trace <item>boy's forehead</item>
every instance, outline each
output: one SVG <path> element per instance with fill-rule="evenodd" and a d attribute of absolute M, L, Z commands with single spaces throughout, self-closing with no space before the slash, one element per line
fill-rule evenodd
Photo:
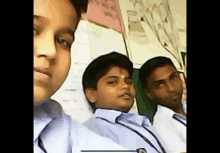
<path fill-rule="evenodd" d="M 121 75 L 126 77 L 129 76 L 129 72 L 124 68 L 116 66 L 112 66 L 112 68 L 111 66 L 109 70 L 104 76 L 108 77 L 109 76 L 120 76 Z"/>
<path fill-rule="evenodd" d="M 64 24 L 71 25 L 71 29 L 72 27 L 74 30 L 73 24 L 74 26 L 77 22 L 77 14 L 75 8 L 71 2 L 69 1 L 71 0 L 62 0 L 58 1 L 54 0 L 35 0 L 34 3 L 34 15 L 41 16 L 51 21 L 58 20 L 62 19 L 63 20 L 59 22 L 64 22 Z"/>

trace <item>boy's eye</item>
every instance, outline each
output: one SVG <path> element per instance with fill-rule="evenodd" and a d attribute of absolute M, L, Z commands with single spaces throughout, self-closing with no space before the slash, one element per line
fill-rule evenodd
<path fill-rule="evenodd" d="M 169 78 L 172 80 L 176 79 L 178 76 L 178 74 L 174 74 L 176 75 L 173 75 Z"/>
<path fill-rule="evenodd" d="M 58 39 L 58 43 L 62 45 L 67 48 L 70 48 L 71 44 L 69 41 L 62 37 L 59 37 Z"/>
<path fill-rule="evenodd" d="M 162 88 L 164 84 L 165 83 L 159 83 L 155 85 L 155 88 L 158 89 Z"/>
<path fill-rule="evenodd" d="M 106 83 L 110 84 L 114 84 L 118 82 L 116 81 L 109 81 Z"/>
<path fill-rule="evenodd" d="M 36 35 L 37 33 L 37 29 L 36 31 L 35 27 L 33 27 L 33 34 Z"/>
<path fill-rule="evenodd" d="M 171 79 L 175 79 L 176 77 L 177 76 L 172 76 Z"/>
<path fill-rule="evenodd" d="M 34 26 L 33 29 L 33 35 L 35 35 L 39 34 L 39 32 L 36 26 Z"/>
<path fill-rule="evenodd" d="M 58 37 L 57 39 L 58 43 L 64 47 L 66 49 L 70 49 L 72 43 L 64 38 L 65 37 Z"/>
<path fill-rule="evenodd" d="M 128 85 L 134 84 L 133 83 L 132 79 L 127 79 L 126 82 Z"/>

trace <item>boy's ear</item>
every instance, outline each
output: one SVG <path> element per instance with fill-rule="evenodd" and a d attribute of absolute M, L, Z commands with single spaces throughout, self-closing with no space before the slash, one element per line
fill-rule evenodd
<path fill-rule="evenodd" d="M 153 96 L 149 88 L 145 88 L 144 91 L 146 95 L 149 99 L 153 99 Z"/>
<path fill-rule="evenodd" d="M 86 88 L 85 91 L 86 96 L 91 103 L 95 103 L 97 99 L 96 94 L 96 90 L 92 88 Z"/>

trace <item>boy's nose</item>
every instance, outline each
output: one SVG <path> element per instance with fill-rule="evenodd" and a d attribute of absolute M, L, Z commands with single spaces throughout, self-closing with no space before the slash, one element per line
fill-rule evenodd
<path fill-rule="evenodd" d="M 38 57 L 45 57 L 49 60 L 51 60 L 55 59 L 56 55 L 56 46 L 53 38 L 52 38 L 48 36 L 46 37 L 45 38 L 38 41 L 36 45 L 37 45 L 35 49 L 36 49 L 36 53 Z"/>
<path fill-rule="evenodd" d="M 170 93 L 171 92 L 175 90 L 174 86 L 170 83 L 168 81 L 167 86 L 168 89 Z"/>
<path fill-rule="evenodd" d="M 129 86 L 127 82 L 126 81 L 122 81 L 122 88 L 129 88 Z"/>

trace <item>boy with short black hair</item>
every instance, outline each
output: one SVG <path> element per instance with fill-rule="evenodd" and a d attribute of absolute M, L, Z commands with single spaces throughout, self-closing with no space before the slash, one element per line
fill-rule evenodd
<path fill-rule="evenodd" d="M 129 73 L 126 76 L 126 78 L 124 78 L 127 84 L 132 87 L 132 91 L 129 90 L 128 96 L 131 96 L 130 100 L 128 97 L 128 99 L 129 103 L 127 104 L 130 108 L 130 103 L 132 103 L 133 105 L 135 92 L 134 90 L 131 77 L 133 72 L 133 64 L 129 61 L 127 57 L 118 53 L 114 52 L 110 54 L 104 55 L 99 57 L 90 63 L 86 69 L 83 75 L 83 79 L 82 84 L 83 82 L 83 88 L 90 105 L 94 111 L 99 107 L 103 108 L 114 109 L 112 106 L 115 102 L 114 98 L 111 102 L 108 103 L 108 107 L 105 103 L 102 107 L 102 105 L 100 101 L 96 102 L 96 97 L 93 96 L 98 96 L 96 93 L 98 87 L 97 87 L 100 83 L 98 84 L 99 80 L 114 67 L 120 68 L 119 69 L 121 73 L 123 69 L 124 70 L 125 70 Z M 115 85 L 118 78 L 119 76 L 115 74 L 115 75 L 106 78 L 106 82 L 110 87 Z M 128 108 L 124 106 L 120 108 L 120 103 L 118 103 L 117 109 L 119 109 L 123 111 L 128 111 Z M 116 93 L 112 93 L 112 96 L 105 100 L 109 101 L 114 97 Z M 104 89 L 101 90 L 104 92 Z M 130 91 L 131 92 L 133 93 L 131 95 Z M 109 104 L 112 103 L 112 105 Z"/>
<path fill-rule="evenodd" d="M 135 93 L 135 89 L 132 81 L 133 65 L 129 58 L 124 55 L 114 52 L 104 55 L 100 56 L 91 62 L 84 72 L 82 81 L 83 85 L 84 92 L 87 98 L 95 113 L 95 117 L 92 117 L 83 124 L 91 130 L 102 136 L 110 138 L 117 143 L 121 145 L 130 150 L 133 150 L 137 148 L 144 148 L 148 152 L 155 153 L 162 152 L 166 152 L 156 137 L 151 130 L 151 124 L 147 116 L 141 116 L 137 114 L 128 113 L 132 106 L 134 102 Z"/>
<path fill-rule="evenodd" d="M 172 61 L 168 57 L 159 56 L 151 59 L 145 62 L 140 69 L 139 74 L 139 78 L 145 93 L 147 97 L 151 99 L 155 99 L 158 105 L 157 107 L 157 111 L 153 119 L 153 126 L 155 130 L 155 133 L 161 141 L 165 148 L 167 152 L 173 153 L 176 152 L 181 152 L 186 151 L 186 102 L 181 102 L 183 90 L 182 82 L 178 72 Z"/>
<path fill-rule="evenodd" d="M 89 130 L 84 126 L 71 119 L 71 116 L 65 114 L 60 104 L 50 98 L 61 86 L 65 80 L 69 71 L 71 59 L 70 53 L 71 45 L 74 40 L 74 34 L 77 28 L 81 16 L 81 12 L 86 12 L 88 0 L 34 0 L 34 12 L 33 16 L 34 24 L 33 30 L 34 44 L 33 57 L 34 61 L 33 72 L 34 76 L 33 80 L 34 92 L 34 111 L 33 115 L 34 129 L 34 137 L 33 139 L 34 153 L 41 153 L 45 152 L 56 153 L 63 153 L 80 152 L 83 150 L 126 150 L 111 140 L 100 136 Z"/>

